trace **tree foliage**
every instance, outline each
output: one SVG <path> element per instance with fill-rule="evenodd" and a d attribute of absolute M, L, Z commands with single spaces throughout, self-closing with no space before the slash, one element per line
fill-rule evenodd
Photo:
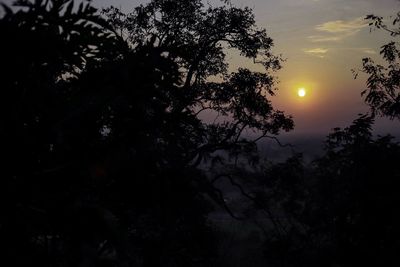
<path fill-rule="evenodd" d="M 180 81 L 176 83 L 176 87 L 171 93 L 176 101 L 171 103 L 169 107 L 172 113 L 183 113 L 190 114 L 198 122 L 201 114 L 206 111 L 211 114 L 220 116 L 218 120 L 203 121 L 191 134 L 197 137 L 194 151 L 187 150 L 189 160 L 197 159 L 198 164 L 205 155 L 220 150 L 229 150 L 238 146 L 249 145 L 251 140 L 243 140 L 242 132 L 248 129 L 256 130 L 261 135 L 278 134 L 281 129 L 288 131 L 293 128 L 293 121 L 281 112 L 274 110 L 267 96 L 273 95 L 275 81 L 270 72 L 280 68 L 280 60 L 271 54 L 272 40 L 267 35 L 264 29 L 255 28 L 255 21 L 251 9 L 246 8 L 242 9 L 225 5 L 216 8 L 203 6 L 202 1 L 153 1 L 147 5 L 141 5 L 128 15 L 121 14 L 116 8 L 110 8 L 103 11 L 115 27 L 115 31 L 121 33 L 121 37 L 126 38 L 134 50 L 146 45 L 176 64 L 176 68 L 180 70 Z M 264 72 L 253 72 L 247 69 L 240 69 L 235 73 L 228 73 L 228 63 L 225 59 L 227 49 L 237 49 L 242 56 L 252 59 L 265 68 Z"/>
<path fill-rule="evenodd" d="M 397 266 L 399 262 L 395 251 L 399 248 L 400 232 L 399 225 L 400 217 L 396 210 L 400 200 L 396 190 L 399 184 L 400 171 L 397 163 L 400 157 L 400 144 L 394 141 L 392 136 L 382 136 L 374 138 L 371 132 L 373 120 L 371 116 L 362 115 L 349 126 L 343 129 L 337 128 L 326 138 L 324 154 L 313 162 L 312 166 L 308 168 L 296 157 L 269 169 L 265 176 L 266 192 L 265 202 L 275 211 L 274 217 L 281 221 L 281 233 L 276 233 L 275 228 L 269 231 L 265 243 L 266 255 L 275 266 L 372 266 L 379 265 Z"/>
<path fill-rule="evenodd" d="M 251 9 L 237 8 L 228 3 L 216 8 L 204 6 L 200 0 L 168 1 L 154 0 L 126 15 L 114 8 L 105 10 L 102 17 L 87 1 L 77 5 L 71 0 L 16 1 L 17 11 L 3 5 L 6 14 L 0 19 L 2 86 L 0 141 L 5 159 L 2 163 L 0 235 L 1 251 L 4 260 L 16 266 L 128 266 L 211 266 L 215 244 L 206 216 L 210 208 L 206 198 L 224 206 L 225 201 L 199 166 L 220 151 L 243 155 L 256 150 L 256 141 L 260 138 L 293 128 L 293 120 L 280 111 L 274 110 L 268 97 L 274 94 L 275 80 L 271 72 L 280 68 L 279 59 L 271 54 L 272 41 L 263 29 L 257 29 Z M 231 48 L 265 68 L 262 73 L 243 68 L 229 74 L 226 53 Z M 243 133 L 247 130 L 254 131 L 259 136 L 250 140 Z M 206 111 L 217 119 L 204 119 Z"/>
<path fill-rule="evenodd" d="M 385 63 L 384 65 L 376 63 L 370 58 L 364 58 L 363 63 L 362 72 L 366 73 L 369 76 L 367 82 L 367 89 L 362 92 L 362 95 L 365 96 L 365 100 L 370 106 L 373 113 L 388 117 L 392 119 L 400 119 L 400 66 L 399 62 L 400 52 L 398 43 L 395 39 L 381 47 L 380 53 Z M 369 15 L 365 18 L 370 21 L 369 25 L 376 28 L 388 32 L 393 38 L 397 38 L 400 34 L 400 13 L 398 13 L 392 21 L 392 25 L 387 24 L 382 17 L 374 15 Z"/>

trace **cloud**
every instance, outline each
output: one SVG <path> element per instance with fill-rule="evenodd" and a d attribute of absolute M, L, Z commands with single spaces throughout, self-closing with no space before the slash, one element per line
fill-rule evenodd
<path fill-rule="evenodd" d="M 337 42 L 342 40 L 359 32 L 364 27 L 368 26 L 368 24 L 363 17 L 359 17 L 352 20 L 345 21 L 341 20 L 330 21 L 320 24 L 315 27 L 315 30 L 326 33 L 325 35 L 317 35 L 309 36 L 312 42 Z"/>
<path fill-rule="evenodd" d="M 305 53 L 315 56 L 322 58 L 323 58 L 328 51 L 328 49 L 320 48 L 312 48 L 314 49 L 310 49 L 304 50 Z"/>
<path fill-rule="evenodd" d="M 335 41 L 333 42 L 339 41 L 343 39 L 343 36 L 328 36 L 318 35 L 315 35 L 307 37 L 313 42 L 326 42 Z"/>
<path fill-rule="evenodd" d="M 363 16 L 349 21 L 338 20 L 334 21 L 330 21 L 316 26 L 316 30 L 325 32 L 334 33 L 342 33 L 353 34 L 357 32 L 369 24 L 364 20 Z"/>
<path fill-rule="evenodd" d="M 344 47 L 340 48 L 335 48 L 338 49 L 352 51 L 354 51 L 360 53 L 371 54 L 369 55 L 377 54 L 377 53 L 374 49 L 367 47 Z"/>
<path fill-rule="evenodd" d="M 375 50 L 368 48 L 366 48 L 361 51 L 367 54 L 377 54 Z"/>
<path fill-rule="evenodd" d="M 360 53 L 363 53 L 371 55 L 377 54 L 377 52 L 373 49 L 366 47 L 354 47 L 334 48 L 328 48 L 330 49 L 324 48 L 322 48 L 318 47 L 320 48 L 304 49 L 303 51 L 304 53 L 321 58 L 324 58 L 328 52 L 332 51 L 333 50 L 343 50 L 352 51 Z"/>

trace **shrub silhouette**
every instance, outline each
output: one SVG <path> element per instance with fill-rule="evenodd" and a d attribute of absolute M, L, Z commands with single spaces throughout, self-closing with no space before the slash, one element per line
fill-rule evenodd
<path fill-rule="evenodd" d="M 345 129 L 336 128 L 326 139 L 324 155 L 313 162 L 312 166 L 306 168 L 298 156 L 284 163 L 274 166 L 268 170 L 264 179 L 267 190 L 264 191 L 264 199 L 269 208 L 278 212 L 273 215 L 281 220 L 280 232 L 276 232 L 276 227 L 269 230 L 265 245 L 266 256 L 274 266 L 374 266 L 378 265 L 391 266 L 398 266 L 398 260 L 395 252 L 399 245 L 400 235 L 398 225 L 400 217 L 396 211 L 400 199 L 396 192 L 399 182 L 399 168 L 397 163 L 400 156 L 400 145 L 390 136 L 382 136 L 374 138 L 371 131 L 374 120 L 371 116 L 362 115 Z"/>

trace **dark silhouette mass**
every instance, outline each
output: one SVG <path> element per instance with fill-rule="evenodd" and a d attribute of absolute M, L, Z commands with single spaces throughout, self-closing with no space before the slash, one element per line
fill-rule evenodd
<path fill-rule="evenodd" d="M 381 46 L 380 53 L 385 64 L 379 63 L 375 63 L 374 60 L 369 57 L 362 60 L 363 65 L 360 71 L 368 75 L 367 87 L 362 93 L 365 99 L 365 101 L 370 107 L 373 114 L 388 117 L 391 119 L 400 119 L 400 82 L 399 75 L 400 71 L 399 58 L 400 52 L 398 42 L 393 40 Z M 400 13 L 397 13 L 389 24 L 383 17 L 373 15 L 368 15 L 365 19 L 369 21 L 369 24 L 372 28 L 386 31 L 392 38 L 397 38 L 400 34 Z M 356 78 L 359 73 L 356 72 Z"/>
<path fill-rule="evenodd" d="M 257 28 L 252 9 L 235 7 L 229 0 L 214 8 L 198 0 L 153 0 L 127 14 L 113 7 L 98 11 L 87 1 L 76 3 L 72 0 L 18 0 L 12 8 L 3 3 L 4 14 L 0 21 L 1 84 L 0 117 L 1 170 L 0 191 L 0 260 L 10 266 L 304 266 L 398 266 L 400 224 L 398 187 L 400 176 L 400 146 L 391 136 L 372 137 L 373 115 L 361 115 L 346 129 L 337 128 L 326 138 L 324 154 L 310 164 L 304 163 L 301 153 L 295 153 L 284 162 L 274 163 L 261 157 L 256 143 L 263 138 L 269 138 L 284 146 L 277 138 L 280 133 L 295 128 L 292 117 L 274 108 L 270 101 L 276 90 L 274 72 L 280 68 L 282 59 L 271 52 L 273 42 L 264 29 Z M 383 57 L 390 63 L 384 79 L 370 60 L 364 60 L 364 71 L 369 73 L 367 101 L 374 112 L 397 118 L 399 114 L 398 78 L 398 52 L 393 43 L 383 47 Z M 210 215 L 228 214 L 231 221 L 246 221 L 251 233 L 240 242 L 238 251 L 224 245 L 223 238 L 230 230 Z M 262 67 L 262 73 L 241 67 L 231 74 L 226 56 L 232 50 Z M 381 28 L 383 22 L 373 17 Z"/>
<path fill-rule="evenodd" d="M 255 142 L 241 136 L 244 129 L 256 129 L 263 135 L 292 129 L 292 119 L 273 109 L 265 94 L 273 94 L 274 81 L 270 73 L 255 73 L 245 68 L 229 75 L 224 51 L 225 46 L 238 49 L 243 56 L 257 59 L 267 70 L 279 68 L 279 59 L 270 54 L 271 40 L 264 31 L 257 28 L 251 10 L 225 6 L 206 9 L 200 1 L 155 1 L 137 8 L 127 17 L 114 8 L 106 9 L 102 16 L 86 1 L 74 7 L 74 1 L 18 1 L 16 10 L 3 6 L 6 13 L 1 20 L 2 82 L 3 94 L 1 107 L 3 160 L 1 241 L 5 259 L 17 266 L 63 265 L 80 266 L 114 265 L 173 266 L 207 266 L 213 258 L 213 235 L 205 216 L 210 208 L 207 198 L 223 205 L 223 198 L 197 166 L 215 152 L 242 153 L 255 149 Z M 210 122 L 198 118 L 205 109 L 221 114 L 220 121 Z M 208 81 L 210 76 L 218 76 L 218 82 Z"/>

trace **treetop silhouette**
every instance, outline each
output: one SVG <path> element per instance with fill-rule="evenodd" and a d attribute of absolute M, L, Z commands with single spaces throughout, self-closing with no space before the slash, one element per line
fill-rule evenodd
<path fill-rule="evenodd" d="M 135 265 L 142 266 L 209 266 L 215 252 L 213 238 L 206 216 L 210 209 L 208 198 L 223 206 L 225 201 L 198 165 L 217 151 L 246 155 L 256 149 L 256 141 L 260 138 L 293 129 L 293 120 L 280 111 L 274 110 L 268 98 L 274 94 L 275 79 L 271 73 L 280 68 L 279 59 L 271 54 L 272 41 L 263 29 L 257 29 L 251 9 L 239 9 L 226 2 L 220 8 L 206 7 L 200 1 L 152 1 L 135 9 L 131 14 L 125 15 L 115 8 L 106 9 L 102 16 L 86 1 L 76 6 L 72 0 L 16 1 L 18 9 L 14 10 L 4 5 L 5 15 L 0 19 L 2 87 L 0 139 L 5 159 L 2 163 L 3 177 L 0 188 L 2 214 L 0 218 L 1 251 L 5 259 L 17 266 L 60 265 L 115 266 Z M 234 49 L 264 67 L 265 71 L 257 72 L 242 68 L 233 73 L 228 73 L 228 63 L 225 58 L 227 49 Z M 243 134 L 248 129 L 260 135 L 253 140 Z M 201 119 L 204 112 L 220 117 L 214 120 Z"/>
<path fill-rule="evenodd" d="M 361 93 L 365 98 L 365 102 L 370 106 L 373 114 L 385 116 L 391 119 L 400 119 L 400 81 L 399 77 L 400 69 L 399 61 L 400 51 L 397 42 L 393 40 L 381 47 L 380 54 L 385 62 L 385 65 L 375 63 L 373 59 L 369 58 L 364 58 L 362 62 L 363 64 L 361 71 L 369 76 L 367 80 L 367 88 Z M 374 28 L 383 30 L 389 33 L 393 38 L 397 38 L 400 34 L 400 18 L 399 12 L 393 19 L 391 25 L 387 24 L 382 17 L 374 15 L 368 15 L 365 19 L 369 21 L 369 25 Z"/>

